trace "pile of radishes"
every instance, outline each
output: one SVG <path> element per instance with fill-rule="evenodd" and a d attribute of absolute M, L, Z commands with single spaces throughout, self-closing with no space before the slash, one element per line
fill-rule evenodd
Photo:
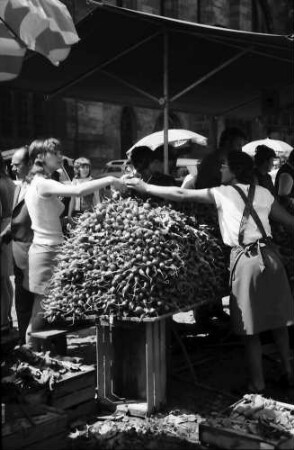
<path fill-rule="evenodd" d="M 153 317 L 180 310 L 196 303 L 214 300 L 222 291 L 227 269 L 220 241 L 209 231 L 209 227 L 197 225 L 191 218 L 167 205 L 154 207 L 147 201 L 133 198 L 123 198 L 118 195 L 97 206 L 94 211 L 84 213 L 79 219 L 69 238 L 61 246 L 52 280 L 43 304 L 46 319 L 50 322 L 67 319 L 73 323 L 85 319 L 88 315 L 126 317 Z"/>

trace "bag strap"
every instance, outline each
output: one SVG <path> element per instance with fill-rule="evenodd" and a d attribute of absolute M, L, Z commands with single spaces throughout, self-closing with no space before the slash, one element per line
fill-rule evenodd
<path fill-rule="evenodd" d="M 238 240 L 240 245 L 242 245 L 244 240 L 244 235 L 246 226 L 248 222 L 249 216 L 251 215 L 263 237 L 265 240 L 268 237 L 266 233 L 263 225 L 256 211 L 253 206 L 253 202 L 255 191 L 256 186 L 254 183 L 250 185 L 248 193 L 248 198 L 243 191 L 239 186 L 233 185 L 233 188 L 239 193 L 243 200 L 245 204 L 245 208 L 243 214 L 240 225 Z"/>

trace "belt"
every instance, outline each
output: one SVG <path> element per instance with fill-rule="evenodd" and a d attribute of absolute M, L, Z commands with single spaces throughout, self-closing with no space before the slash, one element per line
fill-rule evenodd
<path fill-rule="evenodd" d="M 248 256 L 252 256 L 253 251 L 257 250 L 260 271 L 263 272 L 265 267 L 264 259 L 261 250 L 261 248 L 271 244 L 273 240 L 269 237 L 263 238 L 251 243 L 244 245 L 240 245 L 236 246 L 231 249 L 230 262 L 230 276 L 229 285 L 232 286 L 232 282 L 236 267 L 240 257 L 244 254 Z"/>

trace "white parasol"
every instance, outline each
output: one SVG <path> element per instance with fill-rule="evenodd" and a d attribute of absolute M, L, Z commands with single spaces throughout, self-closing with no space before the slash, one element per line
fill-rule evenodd
<path fill-rule="evenodd" d="M 267 138 L 265 139 L 257 140 L 247 143 L 244 147 L 243 145 L 242 150 L 252 156 L 254 156 L 256 151 L 256 147 L 260 145 L 264 145 L 272 149 L 276 152 L 277 156 L 288 154 L 292 151 L 293 147 L 284 141 Z"/>
<path fill-rule="evenodd" d="M 207 146 L 207 138 L 201 135 L 189 130 L 181 129 L 168 129 L 168 143 L 174 147 L 180 147 L 185 146 L 189 143 L 195 143 L 202 146 Z M 129 157 L 133 151 L 136 147 L 145 146 L 149 147 L 152 151 L 156 150 L 158 147 L 164 144 L 164 132 L 163 130 L 151 134 L 145 137 L 140 140 L 129 149 L 126 153 Z"/>

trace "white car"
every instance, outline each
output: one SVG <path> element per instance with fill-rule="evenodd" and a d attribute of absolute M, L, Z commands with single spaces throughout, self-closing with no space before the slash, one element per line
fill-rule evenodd
<path fill-rule="evenodd" d="M 113 160 L 107 163 L 106 164 L 103 170 L 101 176 L 105 176 L 109 174 L 115 177 L 119 178 L 125 174 L 125 171 L 128 164 L 128 160 L 127 159 L 123 159 L 121 160 Z"/>
<path fill-rule="evenodd" d="M 177 159 L 176 168 L 176 180 L 180 185 L 184 180 L 196 177 L 198 172 L 197 167 L 199 163 L 199 159 L 185 158 L 179 158 Z"/>

